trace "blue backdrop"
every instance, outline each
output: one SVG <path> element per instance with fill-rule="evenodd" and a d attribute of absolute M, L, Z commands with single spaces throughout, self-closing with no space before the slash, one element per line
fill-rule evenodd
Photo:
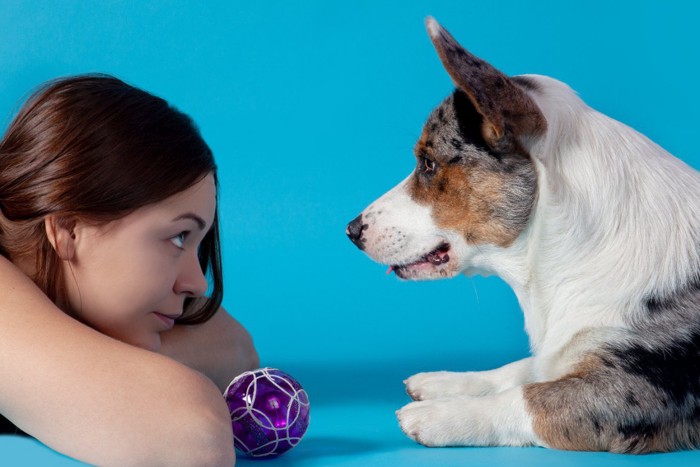
<path fill-rule="evenodd" d="M 542 73 L 565 81 L 593 107 L 636 128 L 691 165 L 700 168 L 700 153 L 696 148 L 700 102 L 697 81 L 700 64 L 696 23 L 700 9 L 693 2 L 609 1 L 530 2 L 442 1 L 418 2 L 369 0 L 349 2 L 26 1 L 0 1 L 0 126 L 3 130 L 21 103 L 39 83 L 58 76 L 96 71 L 112 74 L 164 97 L 194 118 L 215 153 L 220 169 L 226 296 L 224 306 L 253 333 L 263 364 L 281 367 L 298 377 L 309 391 L 315 415 L 306 442 L 278 462 L 311 465 L 425 465 L 469 462 L 479 464 L 589 462 L 603 457 L 529 450 L 429 450 L 415 445 L 400 433 L 392 412 L 407 401 L 400 381 L 416 371 L 486 369 L 527 355 L 528 345 L 517 303 L 511 290 L 497 278 L 458 278 L 443 282 L 403 283 L 359 252 L 345 237 L 345 224 L 413 169 L 412 147 L 428 114 L 453 88 L 431 45 L 422 22 L 433 14 L 467 48 L 509 74 Z M 28 464 L 58 465 L 74 463 L 33 441 L 1 438 L 2 451 Z M 632 458 L 611 456 L 608 461 L 649 463 L 686 460 L 685 453 L 661 457 Z"/>

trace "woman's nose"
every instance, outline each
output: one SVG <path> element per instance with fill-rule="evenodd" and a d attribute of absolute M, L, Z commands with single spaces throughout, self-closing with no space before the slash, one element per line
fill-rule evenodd
<path fill-rule="evenodd" d="M 189 296 L 196 297 L 204 296 L 208 288 L 208 283 L 205 275 L 200 266 L 198 256 L 195 254 L 185 262 L 182 264 L 182 268 L 178 276 L 173 290 L 178 294 L 185 294 Z"/>

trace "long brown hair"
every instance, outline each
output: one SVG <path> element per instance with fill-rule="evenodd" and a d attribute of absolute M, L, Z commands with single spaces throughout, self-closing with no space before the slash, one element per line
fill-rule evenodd
<path fill-rule="evenodd" d="M 0 143 L 0 254 L 11 259 L 35 257 L 35 283 L 64 311 L 71 312 L 66 295 L 60 259 L 45 234 L 44 219 L 51 214 L 60 219 L 77 218 L 102 224 L 118 219 L 142 207 L 165 199 L 190 187 L 210 173 L 216 178 L 216 167 L 212 153 L 191 119 L 161 99 L 111 76 L 92 74 L 59 79 L 46 83 L 27 100 L 10 125 Z M 186 325 L 205 322 L 219 309 L 223 296 L 223 284 L 218 219 L 217 213 L 212 227 L 203 240 L 198 253 L 200 265 L 211 281 L 209 300 L 185 301 L 185 312 L 178 322 Z"/>

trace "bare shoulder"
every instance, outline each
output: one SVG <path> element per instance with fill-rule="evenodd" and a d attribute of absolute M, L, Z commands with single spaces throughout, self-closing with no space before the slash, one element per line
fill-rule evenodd
<path fill-rule="evenodd" d="M 0 258 L 0 280 L 6 293 L 0 294 L 0 329 L 4 330 L 0 344 L 0 353 L 10 357 L 0 359 L 0 412 L 26 432 L 67 455 L 95 464 L 124 464 L 129 460 L 140 459 L 144 465 L 163 461 L 162 453 L 172 453 L 174 462 L 181 456 L 213 465 L 233 459 L 229 418 L 224 402 L 215 386 L 200 374 L 164 356 L 119 342 L 88 327 L 61 312 L 24 274 L 5 258 Z M 217 448 L 219 459 L 212 459 L 211 448 Z M 177 422 L 187 418 L 187 425 Z"/>
<path fill-rule="evenodd" d="M 160 352 L 204 374 L 214 382 L 222 392 L 233 378 L 242 372 L 259 367 L 259 358 L 253 342 L 252 336 L 244 326 L 223 308 L 219 308 L 216 314 L 209 320 L 203 324 L 191 326 L 178 325 L 173 329 L 161 335 L 162 346 Z"/>

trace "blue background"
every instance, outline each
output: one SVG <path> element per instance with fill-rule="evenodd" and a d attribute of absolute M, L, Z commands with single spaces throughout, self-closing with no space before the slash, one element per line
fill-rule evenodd
<path fill-rule="evenodd" d="M 694 167 L 700 167 L 697 137 L 700 120 L 698 9 L 695 2 L 603 1 L 466 1 L 242 2 L 10 1 L 0 1 L 0 128 L 4 129 L 23 100 L 41 82 L 59 76 L 94 71 L 107 72 L 164 97 L 194 118 L 218 159 L 221 184 L 220 198 L 226 283 L 225 307 L 252 332 L 264 365 L 280 367 L 297 377 L 308 390 L 312 404 L 312 424 L 302 445 L 270 465 L 581 465 L 593 462 L 620 465 L 698 464 L 700 455 L 689 452 L 639 457 L 508 448 L 426 449 L 403 437 L 393 412 L 408 401 L 401 380 L 417 371 L 488 369 L 528 355 L 528 344 L 518 306 L 511 290 L 497 278 L 458 278 L 443 282 L 405 283 L 384 274 L 385 268 L 370 261 L 345 238 L 344 226 L 372 201 L 405 177 L 413 169 L 412 148 L 428 112 L 452 91 L 451 81 L 442 68 L 422 25 L 426 15 L 433 15 L 466 47 L 509 74 L 533 73 L 549 75 L 568 83 L 591 106 L 639 130 Z M 15 465 L 78 465 L 33 440 L 2 436 L 0 446 L 3 458 Z"/>

